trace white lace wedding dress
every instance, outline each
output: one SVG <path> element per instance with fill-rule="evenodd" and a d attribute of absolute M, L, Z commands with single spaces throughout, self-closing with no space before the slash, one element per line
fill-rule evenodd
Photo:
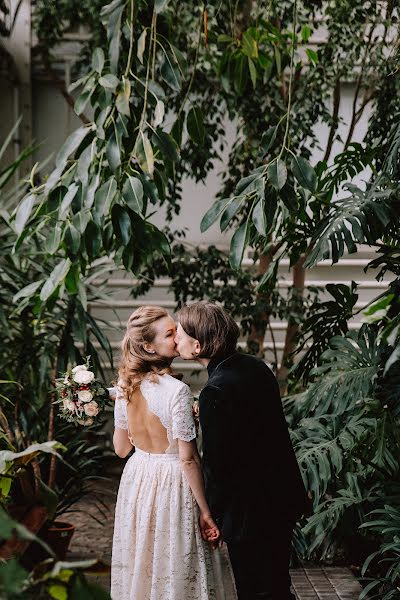
<path fill-rule="evenodd" d="M 195 426 L 192 414 L 192 395 L 187 385 L 168 375 L 158 376 L 159 382 L 155 383 L 145 380 L 141 383 L 141 392 L 147 403 L 149 410 L 159 418 L 166 431 L 169 445 L 164 454 L 149 454 L 137 448 L 125 466 L 121 479 L 116 506 L 111 569 L 111 596 L 113 600 L 234 600 L 236 596 L 232 574 L 226 552 L 212 551 L 202 539 L 198 523 L 198 508 L 188 483 L 182 471 L 178 454 L 178 439 L 191 442 L 196 436 Z M 115 403 L 115 427 L 128 430 L 127 403 L 121 389 L 117 387 L 117 397 Z"/>

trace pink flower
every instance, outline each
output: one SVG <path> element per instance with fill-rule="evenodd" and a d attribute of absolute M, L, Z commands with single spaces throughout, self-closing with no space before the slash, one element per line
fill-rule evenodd
<path fill-rule="evenodd" d="M 89 402 L 84 405 L 84 411 L 87 416 L 91 417 L 95 417 L 99 412 L 99 408 L 97 402 L 93 401 Z"/>

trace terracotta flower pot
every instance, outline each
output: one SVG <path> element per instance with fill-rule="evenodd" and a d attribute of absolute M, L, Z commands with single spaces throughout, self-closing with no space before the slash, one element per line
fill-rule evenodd
<path fill-rule="evenodd" d="M 69 545 L 75 530 L 75 526 L 69 523 L 60 521 L 54 521 L 48 525 L 44 534 L 43 539 L 53 550 L 58 560 L 65 560 Z"/>

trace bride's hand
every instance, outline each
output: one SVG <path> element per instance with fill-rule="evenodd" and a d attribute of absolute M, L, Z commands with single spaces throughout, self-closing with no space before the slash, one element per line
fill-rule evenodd
<path fill-rule="evenodd" d="M 202 536 L 204 540 L 210 542 L 213 548 L 216 548 L 222 544 L 221 534 L 217 526 L 210 513 L 201 513 L 200 515 L 199 522 Z"/>
<path fill-rule="evenodd" d="M 116 399 L 117 390 L 116 387 L 109 387 L 107 389 L 109 393 L 109 398 L 113 401 L 117 400 Z"/>

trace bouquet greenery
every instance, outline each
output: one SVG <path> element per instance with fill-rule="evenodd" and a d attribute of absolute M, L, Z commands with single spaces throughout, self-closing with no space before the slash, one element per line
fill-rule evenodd
<path fill-rule="evenodd" d="M 69 369 L 62 377 L 56 380 L 57 399 L 54 404 L 59 404 L 59 411 L 58 416 L 66 421 L 74 423 L 77 425 L 89 426 L 99 419 L 99 415 L 104 412 L 105 407 L 110 403 L 109 391 L 100 381 L 95 380 L 95 374 L 90 369 L 90 357 L 87 357 L 85 364 L 79 365 Z"/>

